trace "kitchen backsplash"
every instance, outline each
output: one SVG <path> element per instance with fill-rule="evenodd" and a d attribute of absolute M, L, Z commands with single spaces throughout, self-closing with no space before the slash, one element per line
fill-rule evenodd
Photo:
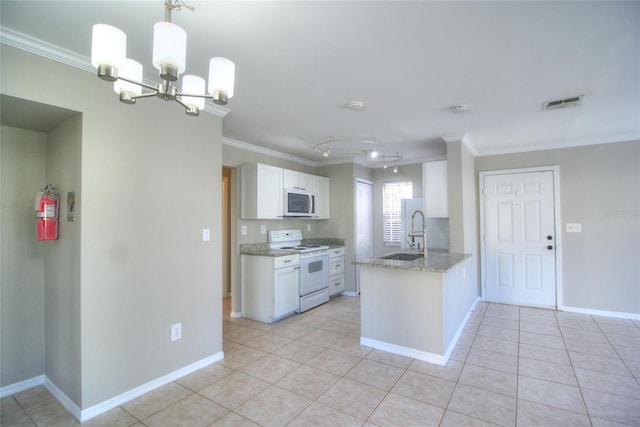
<path fill-rule="evenodd" d="M 449 225 L 449 218 L 426 218 L 427 242 L 427 249 L 445 250 L 448 251 L 450 246 Z"/>
<path fill-rule="evenodd" d="M 345 238 L 309 238 L 307 239 L 302 239 L 301 243 L 304 244 L 315 245 L 338 246 L 344 246 Z"/>

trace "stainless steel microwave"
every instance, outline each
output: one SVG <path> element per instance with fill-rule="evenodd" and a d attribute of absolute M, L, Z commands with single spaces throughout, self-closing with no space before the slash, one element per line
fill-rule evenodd
<path fill-rule="evenodd" d="M 304 190 L 292 188 L 284 188 L 284 216 L 295 217 L 311 217 L 316 216 L 316 196 L 314 193 Z"/>

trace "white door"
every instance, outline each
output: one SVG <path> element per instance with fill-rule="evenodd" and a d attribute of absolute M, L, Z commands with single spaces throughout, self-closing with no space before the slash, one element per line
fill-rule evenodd
<path fill-rule="evenodd" d="M 488 301 L 537 306 L 556 307 L 555 222 L 554 171 L 538 171 L 534 172 L 510 173 L 483 176 L 484 219 L 484 262 L 486 297 Z"/>
<path fill-rule="evenodd" d="M 355 237 L 356 243 L 356 259 L 363 259 L 373 257 L 373 212 L 372 189 L 372 183 L 364 180 L 356 179 L 356 233 Z M 360 285 L 359 268 L 356 266 L 356 293 L 359 294 L 360 290 Z"/>

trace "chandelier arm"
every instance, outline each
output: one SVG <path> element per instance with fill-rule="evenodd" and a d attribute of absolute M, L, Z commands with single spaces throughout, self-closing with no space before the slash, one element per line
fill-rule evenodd
<path fill-rule="evenodd" d="M 185 93 L 177 91 L 176 96 L 195 97 L 200 98 L 211 99 L 209 100 L 213 99 L 213 96 L 212 95 L 204 94 L 199 94 Z"/>
<path fill-rule="evenodd" d="M 183 102 L 177 97 L 174 100 L 179 104 L 185 108 L 185 111 L 188 116 L 198 116 L 200 111 L 198 107 L 196 106 L 188 105 Z"/>
<path fill-rule="evenodd" d="M 127 77 L 118 76 L 118 79 L 130 83 L 135 84 L 148 89 L 153 90 L 157 92 L 157 88 L 155 86 L 149 85 L 145 83 L 136 81 L 131 79 L 125 78 Z"/>
<path fill-rule="evenodd" d="M 136 99 L 153 97 L 157 96 L 157 90 L 153 88 L 154 92 L 150 92 L 144 93 L 140 95 L 136 95 L 131 97 L 131 99 Z"/>

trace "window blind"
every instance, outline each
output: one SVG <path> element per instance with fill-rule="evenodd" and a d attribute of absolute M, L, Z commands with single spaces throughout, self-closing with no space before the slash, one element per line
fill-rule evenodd
<path fill-rule="evenodd" d="M 413 197 L 412 181 L 401 181 L 399 182 L 391 182 L 383 183 L 383 215 L 384 237 L 384 243 L 400 244 L 402 238 L 401 219 L 401 199 Z"/>

